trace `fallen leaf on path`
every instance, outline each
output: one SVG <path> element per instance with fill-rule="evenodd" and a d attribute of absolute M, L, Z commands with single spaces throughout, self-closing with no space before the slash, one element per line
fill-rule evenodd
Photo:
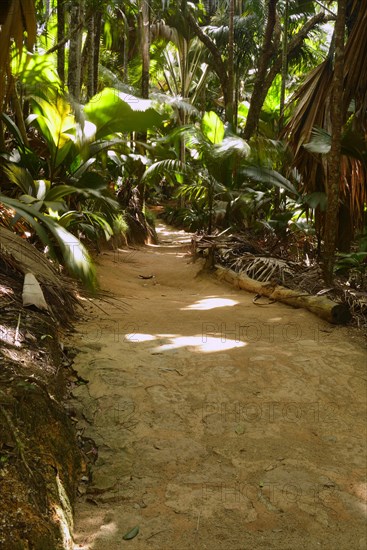
<path fill-rule="evenodd" d="M 139 526 L 137 526 L 135 527 L 124 535 L 123 538 L 123 540 L 130 540 L 136 537 L 139 532 Z"/>

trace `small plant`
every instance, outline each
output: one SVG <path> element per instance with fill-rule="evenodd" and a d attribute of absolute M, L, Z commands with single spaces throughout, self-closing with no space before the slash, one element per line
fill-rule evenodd
<path fill-rule="evenodd" d="M 360 274 L 365 274 L 367 270 L 367 252 L 353 252 L 351 253 L 338 253 L 338 259 L 335 265 L 335 272 L 341 274 L 345 274 L 349 273 L 353 271 Z"/>

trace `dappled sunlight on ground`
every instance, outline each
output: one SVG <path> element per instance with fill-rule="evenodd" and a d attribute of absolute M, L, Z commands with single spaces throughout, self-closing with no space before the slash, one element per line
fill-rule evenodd
<path fill-rule="evenodd" d="M 171 343 L 158 346 L 152 351 L 157 352 L 163 352 L 181 348 L 186 348 L 191 351 L 206 353 L 210 353 L 229 350 L 235 348 L 244 347 L 246 343 L 233 340 L 212 337 L 208 337 L 201 335 L 195 336 L 178 336 L 170 339 Z"/>
<path fill-rule="evenodd" d="M 170 334 L 157 334 L 157 335 L 137 333 L 124 334 L 124 339 L 129 342 L 139 344 L 141 343 L 164 339 L 169 341 L 166 343 L 162 343 L 153 348 L 152 349 L 152 353 L 160 353 L 177 349 L 182 348 L 186 349 L 186 351 L 206 353 L 220 352 L 235 348 L 245 347 L 247 343 L 243 341 L 227 339 L 224 335 L 217 337 L 209 337 L 204 334 L 199 335 L 185 336 Z"/>
<path fill-rule="evenodd" d="M 123 312 L 106 303 L 79 327 L 73 344 L 80 349 L 74 369 L 90 383 L 73 389 L 85 434 L 94 440 L 99 452 L 88 493 L 77 504 L 75 550 L 120 550 L 126 544 L 122 537 L 136 525 L 141 529 L 130 545 L 139 550 L 150 548 L 166 550 L 237 548 L 301 548 L 307 539 L 307 548 L 366 548 L 365 539 L 364 445 L 365 405 L 365 353 L 345 328 L 333 327 L 303 310 L 296 310 L 279 303 L 253 304 L 253 295 L 224 285 L 204 270 L 202 260 L 193 263 L 186 253 L 187 244 L 172 246 L 178 233 L 187 240 L 188 234 L 160 228 L 161 245 L 134 251 L 135 265 L 129 265 L 121 252 L 121 265 L 113 264 L 114 254 L 105 255 L 101 264 L 103 286 L 123 299 L 130 308 Z"/>
<path fill-rule="evenodd" d="M 173 244 L 180 243 L 182 244 L 191 242 L 191 234 L 183 230 L 179 230 L 174 228 L 168 230 L 166 225 L 161 223 L 156 224 L 156 231 L 160 242 L 165 243 Z"/>
<path fill-rule="evenodd" d="M 222 307 L 229 307 L 234 306 L 239 304 L 239 302 L 234 300 L 215 297 L 209 297 L 204 299 L 199 300 L 192 304 L 188 306 L 180 309 L 183 311 L 190 310 L 209 310 Z"/>
<path fill-rule="evenodd" d="M 157 339 L 157 336 L 152 335 L 150 334 L 134 333 L 133 335 L 125 335 L 126 339 L 129 336 L 130 340 L 130 341 L 143 342 L 152 341 Z"/>
<path fill-rule="evenodd" d="M 73 546 L 73 550 L 97 550 L 102 540 L 107 546 L 110 539 L 114 537 L 118 530 L 116 523 L 112 521 L 107 523 L 102 524 L 97 530 L 93 520 L 90 526 L 92 531 L 94 531 L 93 535 L 90 535 L 90 542 L 86 544 L 78 544 Z M 76 534 L 76 538 L 78 538 L 78 534 Z"/>

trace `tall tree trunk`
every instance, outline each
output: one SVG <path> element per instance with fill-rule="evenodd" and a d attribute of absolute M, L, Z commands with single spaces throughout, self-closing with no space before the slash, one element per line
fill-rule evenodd
<path fill-rule="evenodd" d="M 189 87 L 187 84 L 188 55 L 188 42 L 184 37 L 180 37 L 180 41 L 182 41 L 181 47 L 179 49 L 180 54 L 181 74 L 181 92 L 182 98 L 186 100 L 189 94 Z M 182 163 L 185 163 L 186 157 L 185 138 L 182 134 L 180 141 L 180 159 Z M 187 122 L 185 110 L 181 110 L 179 114 L 180 125 L 184 126 Z"/>
<path fill-rule="evenodd" d="M 230 0 L 229 7 L 229 27 L 228 50 L 228 71 L 227 100 L 225 106 L 226 121 L 227 121 L 233 130 L 234 118 L 234 22 L 235 0 Z"/>
<path fill-rule="evenodd" d="M 70 39 L 69 58 L 68 85 L 70 95 L 77 101 L 80 99 L 81 83 L 82 35 L 82 31 L 79 27 L 83 17 L 83 0 L 78 0 L 78 2 L 72 5 L 70 12 L 70 30 L 72 34 Z"/>
<path fill-rule="evenodd" d="M 93 87 L 93 96 L 98 92 L 99 72 L 100 50 L 101 37 L 102 23 L 102 15 L 101 11 L 97 11 L 95 15 L 95 22 L 94 45 L 94 69 L 93 74 L 94 78 Z"/>
<path fill-rule="evenodd" d="M 130 32 L 129 21 L 123 9 L 118 9 L 117 14 L 123 19 L 124 27 L 123 55 L 123 82 L 128 84 L 128 68 L 129 54 Z"/>
<path fill-rule="evenodd" d="M 87 52 L 87 83 L 87 95 L 88 101 L 94 94 L 94 84 L 95 80 L 94 76 L 95 62 L 95 19 L 94 14 L 91 14 L 88 20 L 88 33 L 86 42 Z"/>
<path fill-rule="evenodd" d="M 58 74 L 63 86 L 65 85 L 65 45 L 63 41 L 65 37 L 65 0 L 58 0 L 57 5 L 57 41 L 62 44 L 57 51 L 57 68 Z"/>
<path fill-rule="evenodd" d="M 335 260 L 335 252 L 337 239 L 338 225 L 339 201 L 339 192 L 341 172 L 341 141 L 344 118 L 343 91 L 344 77 L 345 38 L 346 8 L 347 0 L 338 0 L 338 12 L 335 27 L 335 42 L 334 71 L 332 84 L 331 101 L 331 127 L 332 131 L 331 144 L 331 149 L 328 157 L 326 182 L 328 203 L 327 204 L 325 230 L 324 237 L 323 270 L 325 282 L 329 285 L 333 279 L 333 271 Z"/>
<path fill-rule="evenodd" d="M 141 4 L 140 13 L 141 48 L 142 52 L 142 71 L 141 92 L 142 98 L 149 99 L 150 69 L 150 13 L 148 0 L 142 0 Z M 138 187 L 139 192 L 143 209 L 145 205 L 145 190 L 146 192 L 145 179 L 142 183 L 141 178 Z M 147 133 L 145 132 L 137 136 L 141 142 L 146 142 L 147 138 Z"/>
<path fill-rule="evenodd" d="M 282 59 L 281 82 L 280 104 L 279 123 L 279 133 L 281 133 L 284 123 L 285 99 L 286 84 L 288 73 L 288 47 L 289 9 L 289 0 L 285 0 L 284 19 L 283 25 L 282 48 Z"/>
<path fill-rule="evenodd" d="M 149 98 L 149 85 L 150 79 L 149 75 L 150 65 L 150 20 L 149 5 L 148 0 L 142 0 L 141 9 L 141 37 L 142 59 L 142 77 L 141 92 L 143 98 Z"/>
<path fill-rule="evenodd" d="M 267 92 L 264 88 L 264 81 L 267 74 L 274 51 L 273 37 L 276 24 L 276 10 L 277 0 L 268 0 L 267 19 L 264 40 L 259 61 L 259 65 L 254 85 L 248 114 L 243 136 L 245 140 L 249 140 L 253 135 L 257 127 L 262 106 L 264 102 Z"/>

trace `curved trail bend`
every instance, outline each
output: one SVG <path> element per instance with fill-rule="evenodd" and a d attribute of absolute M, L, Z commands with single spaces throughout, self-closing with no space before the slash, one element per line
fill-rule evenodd
<path fill-rule="evenodd" d="M 250 294 L 232 288 L 201 272 L 201 264 L 189 262 L 187 235 L 159 225 L 161 244 L 136 250 L 121 250 L 101 255 L 99 273 L 102 286 L 126 304 L 125 311 L 101 301 L 92 310 L 87 319 L 79 323 L 70 343 L 79 350 L 74 367 L 89 384 L 73 388 L 73 404 L 85 437 L 92 437 L 98 447 L 98 457 L 94 466 L 92 483 L 84 487 L 76 509 L 75 549 L 92 550 L 148 549 L 164 550 L 351 549 L 366 549 L 366 353 L 351 329 L 329 325 L 305 310 L 296 310 L 278 303 L 263 307 L 254 305 Z M 137 525 L 140 533 L 131 540 L 123 540 L 123 536 Z"/>

